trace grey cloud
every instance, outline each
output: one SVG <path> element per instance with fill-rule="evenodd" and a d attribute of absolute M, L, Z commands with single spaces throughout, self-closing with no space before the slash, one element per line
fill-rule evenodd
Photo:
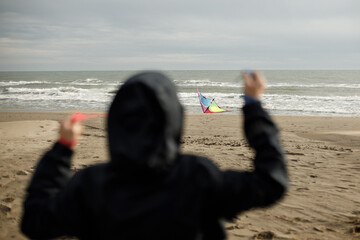
<path fill-rule="evenodd" d="M 105 69 L 155 67 L 159 68 L 190 69 L 198 68 L 207 69 L 228 69 L 247 64 L 251 67 L 265 68 L 359 68 L 360 15 L 360 2 L 347 0 L 288 1 L 282 0 L 268 1 L 264 0 L 250 1 L 229 0 L 221 1 L 202 0 L 196 1 L 154 0 L 133 1 L 127 0 L 120 1 L 80 0 L 74 1 L 22 0 L 0 1 L 0 44 L 1 70 L 41 67 L 33 70 L 62 69 Z M 32 64 L 28 58 L 31 54 L 37 64 Z"/>

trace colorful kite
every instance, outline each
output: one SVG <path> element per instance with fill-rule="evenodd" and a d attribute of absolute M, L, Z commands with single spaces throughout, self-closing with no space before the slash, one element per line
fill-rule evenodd
<path fill-rule="evenodd" d="M 212 99 L 207 98 L 202 95 L 199 91 L 198 89 L 197 89 L 200 102 L 202 109 L 204 113 L 217 113 L 226 112 L 230 112 L 229 110 L 225 110 L 219 107 L 214 100 L 214 98 Z"/>

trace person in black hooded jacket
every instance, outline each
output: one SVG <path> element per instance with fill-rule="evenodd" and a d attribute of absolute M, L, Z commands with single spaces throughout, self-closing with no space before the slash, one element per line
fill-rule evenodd
<path fill-rule="evenodd" d="M 110 158 L 109 162 L 88 167 L 75 173 L 73 177 L 69 176 L 73 148 L 81 133 L 80 123 L 66 119 L 60 126 L 60 139 L 41 159 L 27 190 L 21 227 L 23 233 L 31 238 L 44 239 L 66 235 L 87 239 L 225 239 L 226 235 L 223 229 L 223 219 L 230 219 L 242 212 L 251 208 L 271 205 L 282 197 L 287 188 L 288 182 L 286 165 L 276 126 L 262 106 L 259 98 L 264 89 L 263 76 L 259 73 L 243 74 L 245 86 L 245 104 L 243 108 L 244 124 L 244 131 L 250 145 L 256 152 L 253 171 L 222 171 L 207 158 L 194 155 L 186 155 L 179 152 L 180 141 L 183 124 L 183 109 L 177 97 L 175 86 L 165 75 L 157 72 L 142 72 L 128 79 L 119 90 L 112 103 L 108 113 L 107 129 Z"/>

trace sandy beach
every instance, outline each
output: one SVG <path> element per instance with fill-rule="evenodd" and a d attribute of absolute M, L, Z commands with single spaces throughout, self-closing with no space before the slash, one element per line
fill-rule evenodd
<path fill-rule="evenodd" d="M 360 117 L 318 117 L 296 116 L 274 116 L 281 131 L 281 138 L 287 158 L 290 177 L 290 187 L 284 199 L 276 205 L 266 209 L 259 209 L 242 213 L 232 222 L 225 223 L 229 239 L 360 239 Z M 19 223 L 21 219 L 22 205 L 26 187 L 40 156 L 57 140 L 58 121 L 71 112 L 0 111 L 0 239 L 27 239 L 19 232 Z M 233 169 L 246 170 L 251 169 L 252 150 L 248 146 L 243 136 L 241 116 L 232 114 L 187 114 L 185 120 L 185 130 L 183 135 L 181 151 L 185 153 L 195 153 L 209 157 L 222 169 Z M 73 159 L 73 167 L 75 171 L 90 165 L 108 160 L 105 126 L 105 117 L 96 117 L 84 122 L 85 129 Z"/>

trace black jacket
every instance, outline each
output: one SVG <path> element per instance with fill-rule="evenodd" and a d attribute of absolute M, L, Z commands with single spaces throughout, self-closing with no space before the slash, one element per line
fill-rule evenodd
<path fill-rule="evenodd" d="M 267 206 L 278 200 L 284 193 L 288 184 L 287 174 L 284 157 L 278 138 L 278 130 L 259 102 L 248 104 L 243 109 L 245 134 L 251 147 L 255 148 L 254 171 L 221 171 L 208 159 L 199 156 L 179 154 L 179 148 L 183 119 L 183 111 L 177 97 L 174 85 L 165 75 L 153 72 L 146 72 L 134 76 L 121 87 L 110 108 L 108 118 L 108 135 L 111 160 L 107 163 L 93 166 L 77 172 L 74 176 L 70 178 L 70 168 L 72 151 L 58 142 L 41 159 L 27 191 L 21 228 L 24 233 L 31 238 L 52 238 L 64 235 L 76 236 L 82 239 L 222 239 L 226 237 L 220 220 L 232 218 L 243 211 L 255 207 Z"/>

